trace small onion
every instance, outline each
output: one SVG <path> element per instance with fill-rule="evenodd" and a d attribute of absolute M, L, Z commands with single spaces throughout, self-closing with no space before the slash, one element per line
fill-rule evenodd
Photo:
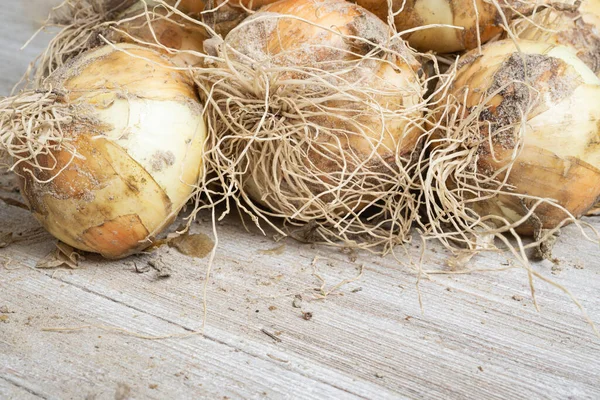
<path fill-rule="evenodd" d="M 560 10 L 552 8 L 546 8 L 537 11 L 532 15 L 518 19 L 513 24 L 513 31 L 518 38 L 572 47 L 576 52 L 578 57 L 588 65 L 596 74 L 600 74 L 600 26 L 585 22 L 584 16 L 589 14 L 584 12 Z"/>
<path fill-rule="evenodd" d="M 193 82 L 186 74 L 176 71 L 165 57 L 152 50 L 129 44 L 120 44 L 115 47 L 105 46 L 82 54 L 54 73 L 47 81 L 55 95 L 52 116 L 71 110 L 72 117 L 51 129 L 38 119 L 32 120 L 37 141 L 26 135 L 17 136 L 12 143 L 22 150 L 16 153 L 14 170 L 21 177 L 22 193 L 34 215 L 51 234 L 74 248 L 99 253 L 108 258 L 121 258 L 151 245 L 153 237 L 172 221 L 192 194 L 200 176 L 206 128 Z M 35 144 L 43 150 L 30 154 Z M 58 137 L 48 139 L 49 135 L 59 133 Z M 15 118 L 23 117 L 15 113 Z"/>
<path fill-rule="evenodd" d="M 394 16 L 394 23 L 397 31 L 401 32 L 428 25 L 441 24 L 464 28 L 460 29 L 452 27 L 430 27 L 404 34 L 403 38 L 409 42 L 411 46 L 420 51 L 433 51 L 441 53 L 447 53 L 472 49 L 503 33 L 503 12 L 510 16 L 510 9 L 500 10 L 491 2 L 483 0 L 391 0 L 391 9 L 388 0 L 357 0 L 354 1 L 387 22 L 391 11 Z"/>
<path fill-rule="evenodd" d="M 106 34 L 107 39 L 114 42 L 122 41 L 135 43 L 137 41 L 146 42 L 152 45 L 158 44 L 165 47 L 164 51 L 175 65 L 183 67 L 198 65 L 203 59 L 185 50 L 201 52 L 203 48 L 203 42 L 209 37 L 209 33 L 201 26 L 189 21 L 179 14 L 174 14 L 171 9 L 165 7 L 159 2 L 151 0 L 145 1 L 137 1 L 130 7 L 112 16 L 116 22 L 113 29 L 109 30 Z M 179 3 L 178 8 L 181 12 L 192 15 L 200 13 L 204 8 L 201 1 L 196 3 L 190 0 Z M 144 14 L 147 8 L 150 15 Z M 169 1 L 175 4 L 176 0 Z"/>
<path fill-rule="evenodd" d="M 52 27 L 62 27 L 61 31 L 51 40 L 47 48 L 34 63 L 35 73 L 32 82 L 34 87 L 42 85 L 45 78 L 64 65 L 69 60 L 90 49 L 105 45 L 107 40 L 114 43 L 125 42 L 150 46 L 170 57 L 177 66 L 184 67 L 201 63 L 202 43 L 210 35 L 202 24 L 187 20 L 181 13 L 196 15 L 204 9 L 203 3 L 187 0 L 179 3 L 175 0 L 162 1 L 148 0 L 72 0 L 63 3 L 52 11 L 47 22 Z M 180 6 L 176 11 L 170 4 Z"/>
<path fill-rule="evenodd" d="M 444 156 L 448 169 L 440 174 L 450 179 L 448 192 L 438 189 L 443 196 L 458 195 L 457 204 L 466 204 L 479 216 L 496 221 L 502 226 L 513 227 L 520 234 L 538 234 L 541 229 L 556 229 L 572 216 L 581 217 L 600 196 L 600 79 L 568 48 L 539 42 L 503 40 L 485 45 L 481 54 L 474 50 L 459 61 L 457 74 L 448 97 L 454 112 L 446 112 L 440 122 L 447 128 L 445 136 L 436 138 L 431 162 L 432 166 Z M 446 207 L 446 212 L 453 212 L 450 207 Z"/>
<path fill-rule="evenodd" d="M 254 215 L 279 217 L 292 224 L 311 224 L 332 227 L 335 235 L 355 233 L 358 225 L 359 216 L 365 207 L 391 196 L 389 191 L 411 180 L 404 168 L 422 132 L 419 126 L 423 119 L 423 86 L 419 75 L 420 65 L 401 39 L 390 40 L 389 28 L 374 15 L 361 7 L 341 0 L 284 0 L 264 7 L 236 27 L 215 50 L 221 61 L 211 69 L 214 96 L 219 113 L 216 118 L 220 166 L 214 169 L 228 172 L 240 191 L 239 197 L 250 203 Z M 396 203 L 400 209 L 409 196 Z M 403 229 L 411 224 L 403 223 Z"/>

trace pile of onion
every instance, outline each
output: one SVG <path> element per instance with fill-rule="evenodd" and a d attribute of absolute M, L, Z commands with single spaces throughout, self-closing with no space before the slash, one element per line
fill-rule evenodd
<path fill-rule="evenodd" d="M 513 32 L 517 38 L 572 47 L 576 52 L 578 57 L 588 65 L 596 74 L 600 74 L 600 17 L 589 10 L 595 5 L 600 10 L 600 0 L 586 0 L 580 7 L 564 8 L 542 7 L 537 9 L 530 15 L 515 20 L 512 27 Z"/>
<path fill-rule="evenodd" d="M 424 179 L 430 235 L 440 237 L 448 245 L 460 243 L 474 249 L 480 244 L 472 235 L 479 238 L 482 232 L 494 234 L 510 232 L 540 238 L 583 215 L 600 198 L 600 80 L 569 48 L 540 42 L 503 40 L 483 46 L 482 53 L 472 51 L 457 62 L 455 79 L 435 117 L 438 129 L 429 139 L 427 147 L 430 154 Z"/>
<path fill-rule="evenodd" d="M 46 86 L 1 101 L 0 128 L 0 148 L 12 158 L 12 169 L 20 178 L 22 193 L 34 215 L 49 232 L 62 241 L 77 249 L 99 253 L 108 258 L 120 258 L 141 250 L 151 244 L 155 236 L 170 223 L 194 192 L 201 177 L 206 127 L 194 84 L 187 73 L 179 72 L 169 59 L 153 50 L 130 44 L 121 44 L 114 46 L 104 46 L 77 56 L 46 79 Z"/>
<path fill-rule="evenodd" d="M 411 46 L 422 52 L 433 51 L 440 53 L 448 53 L 473 49 L 503 33 L 503 25 L 511 14 L 510 8 L 504 6 L 504 1 L 466 0 L 355 0 L 355 2 L 375 14 L 385 22 L 393 23 L 396 29 Z"/>
<path fill-rule="evenodd" d="M 388 26 L 362 7 L 340 0 L 283 0 L 262 8 L 231 31 L 223 41 L 208 43 L 216 60 L 205 79 L 212 95 L 210 124 L 215 133 L 212 170 L 222 174 L 218 178 L 235 198 L 239 207 L 251 214 L 255 221 L 263 220 L 285 233 L 311 241 L 343 241 L 346 245 L 360 237 L 360 244 L 366 246 L 392 240 L 404 240 L 416 212 L 416 202 L 410 190 L 416 177 L 410 173 L 410 160 L 422 131 L 424 108 L 424 80 L 420 75 L 420 65 L 403 41 L 390 36 Z"/>

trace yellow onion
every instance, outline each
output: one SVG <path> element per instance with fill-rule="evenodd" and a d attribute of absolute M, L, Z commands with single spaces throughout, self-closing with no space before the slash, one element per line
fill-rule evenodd
<path fill-rule="evenodd" d="M 210 37 L 207 27 L 211 28 L 218 34 L 224 36 L 244 18 L 248 15 L 247 11 L 255 10 L 267 4 L 273 3 L 278 0 L 216 0 L 211 1 L 199 0 L 161 0 L 126 0 L 134 3 L 123 11 L 113 15 L 114 21 L 123 21 L 116 26 L 124 30 L 135 38 L 155 43 L 150 27 L 146 22 L 146 17 L 143 13 L 146 8 L 151 12 L 151 27 L 155 32 L 159 43 L 171 49 L 178 50 L 191 50 L 200 51 L 204 40 Z M 193 65 L 199 61 L 190 54 L 181 53 L 174 56 L 173 60 L 176 64 Z M 180 15 L 173 13 L 173 9 L 164 6 L 164 3 L 171 7 L 177 6 L 177 10 L 199 21 L 204 21 L 205 24 L 192 22 Z M 134 20 L 130 18 L 140 16 Z M 178 62 L 181 57 L 183 63 Z"/>
<path fill-rule="evenodd" d="M 193 82 L 186 74 L 176 71 L 168 59 L 152 50 L 129 44 L 120 44 L 115 47 L 105 46 L 82 54 L 54 73 L 47 81 L 55 98 L 53 116 L 71 109 L 72 118 L 50 128 L 38 119 L 31 121 L 37 142 L 31 144 L 32 136 L 18 135 L 12 141 L 22 149 L 15 155 L 15 172 L 21 177 L 22 193 L 34 215 L 52 235 L 73 247 L 86 251 L 99 253 L 108 258 L 120 258 L 147 247 L 158 233 L 172 221 L 194 191 L 202 168 L 203 147 L 206 129 Z M 35 144 L 44 150 L 31 154 Z M 14 118 L 22 118 L 16 111 Z"/>
<path fill-rule="evenodd" d="M 450 104 L 454 104 L 459 119 L 452 122 L 451 113 L 446 113 L 440 122 L 448 128 L 447 132 L 457 132 L 449 123 L 461 128 L 452 141 L 458 145 L 454 152 L 468 154 L 467 165 L 446 173 L 452 182 L 448 186 L 481 217 L 493 217 L 522 234 L 537 234 L 539 230 L 557 228 L 572 216 L 578 217 L 584 214 L 600 196 L 600 80 L 569 48 L 539 42 L 503 40 L 485 45 L 481 54 L 474 50 L 459 61 L 457 74 L 449 93 Z M 448 139 L 436 140 L 437 146 L 432 154 L 444 154 L 444 147 L 452 146 Z M 471 117 L 470 131 L 464 122 Z M 491 181 L 506 183 L 504 187 Z M 452 155 L 445 154 L 449 160 Z"/>
<path fill-rule="evenodd" d="M 71 0 L 63 3 L 52 11 L 46 25 L 62 27 L 61 31 L 51 40 L 47 48 L 34 62 L 35 74 L 32 80 L 33 88 L 42 85 L 45 78 L 64 65 L 67 61 L 92 48 L 105 45 L 107 40 L 114 43 L 123 42 L 146 45 L 155 49 L 170 57 L 175 64 L 180 67 L 200 64 L 202 60 L 202 43 L 209 35 L 204 25 L 186 19 L 181 13 L 197 15 L 204 9 L 203 1 L 187 0 L 179 3 L 175 0 L 162 1 L 148 0 Z M 172 6 L 178 4 L 176 11 Z"/>
<path fill-rule="evenodd" d="M 228 172 L 241 192 L 239 196 L 250 203 L 254 214 L 282 217 L 291 223 L 334 225 L 340 231 L 358 223 L 358 215 L 365 206 L 389 196 L 391 188 L 403 184 L 409 179 L 403 169 L 422 132 L 419 127 L 423 117 L 422 84 L 418 74 L 420 64 L 400 39 L 391 40 L 388 27 L 372 14 L 357 5 L 340 0 L 285 0 L 263 7 L 230 32 L 215 51 L 220 60 L 211 70 L 213 90 L 219 115 L 215 118 L 221 166 L 214 168 Z"/>
<path fill-rule="evenodd" d="M 402 32 L 429 25 L 440 24 L 454 26 L 452 27 L 432 27 L 405 33 L 403 37 L 413 47 L 420 51 L 433 51 L 441 53 L 447 53 L 472 49 L 502 33 L 503 12 L 510 16 L 510 12 L 508 8 L 501 11 L 491 2 L 483 0 L 391 0 L 391 8 L 388 0 L 356 0 L 355 2 L 375 14 L 384 21 L 388 22 L 391 10 L 393 14 L 393 20 L 397 31 Z M 501 0 L 498 4 L 505 4 Z M 458 29 L 453 27 L 459 27 L 464 29 Z"/>
<path fill-rule="evenodd" d="M 593 22 L 593 15 L 584 11 L 555 9 L 550 7 L 536 10 L 531 16 L 520 18 L 513 23 L 513 31 L 518 38 L 572 47 L 576 52 L 578 57 L 588 65 L 596 74 L 600 74 L 600 25 L 594 25 L 585 21 L 587 20 Z M 592 4 L 591 0 L 586 3 Z"/>
<path fill-rule="evenodd" d="M 153 45 L 157 44 L 166 47 L 162 49 L 171 59 L 174 64 L 181 67 L 199 65 L 203 59 L 197 55 L 186 51 L 190 50 L 197 53 L 202 52 L 204 40 L 209 37 L 209 33 L 201 26 L 192 22 L 156 1 L 150 0 L 140 1 L 138 0 L 122 12 L 116 13 L 113 17 L 116 22 L 114 29 L 110 29 L 106 34 L 107 39 L 116 42 L 122 41 L 134 43 L 138 41 Z M 186 0 L 178 4 L 178 10 L 186 14 L 197 15 L 205 9 L 202 1 Z M 167 3 L 177 4 L 176 0 L 171 0 Z M 144 14 L 147 9 L 150 15 Z"/>

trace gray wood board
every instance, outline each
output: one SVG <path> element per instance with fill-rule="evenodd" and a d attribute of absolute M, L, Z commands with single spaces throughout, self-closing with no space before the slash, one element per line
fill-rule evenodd
<path fill-rule="evenodd" d="M 243 230 L 237 218 L 227 218 L 219 227 L 219 249 L 207 287 L 208 317 L 204 334 L 149 341 L 114 329 L 154 336 L 191 333 L 203 328 L 202 295 L 208 261 L 189 258 L 169 249 L 160 254 L 172 269 L 170 278 L 159 278 L 156 271 L 145 268 L 152 255 L 143 255 L 120 261 L 108 261 L 89 255 L 76 270 L 41 270 L 34 266 L 54 248 L 54 241 L 25 210 L 0 202 L 0 232 L 13 232 L 19 241 L 0 251 L 0 309 L 8 310 L 0 324 L 0 399 L 57 398 L 278 398 L 564 398 L 591 399 L 600 397 L 600 342 L 575 305 L 559 289 L 538 281 L 536 285 L 541 312 L 534 310 L 524 269 L 462 275 L 432 275 L 419 284 L 423 308 L 419 304 L 415 274 L 402 250 L 397 253 L 404 265 L 391 257 L 382 258 L 363 253 L 350 255 L 338 250 L 284 240 L 281 254 L 263 252 L 281 245 L 253 230 Z M 598 246 L 583 240 L 574 227 L 568 227 L 560 238 L 556 251 L 561 263 L 539 262 L 533 267 L 573 292 L 595 322 L 600 325 L 600 251 Z M 30 2 L 5 1 L 0 20 L 0 93 L 7 94 L 44 43 L 43 36 L 23 52 L 18 50 L 36 27 L 20 7 Z M 504 268 L 506 256 L 495 254 L 476 257 L 476 268 Z M 359 280 L 344 285 L 325 299 L 318 299 L 321 275 L 328 289 L 357 275 L 362 264 L 365 271 Z M 426 256 L 424 269 L 443 268 L 448 254 L 434 247 Z M 203 215 L 193 231 L 211 234 L 209 215 Z M 53 332 L 47 328 L 81 327 L 77 331 Z M 421 250 L 414 246 L 407 251 L 415 260 Z M 588 219 L 599 230 L 600 220 Z M 316 270 L 311 267 L 317 255 Z"/>

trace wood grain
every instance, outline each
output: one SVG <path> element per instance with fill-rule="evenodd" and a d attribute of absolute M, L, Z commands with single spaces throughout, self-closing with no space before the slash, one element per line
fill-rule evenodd
<path fill-rule="evenodd" d="M 278 244 L 254 230 L 244 231 L 238 218 L 227 218 L 219 226 L 219 249 L 207 287 L 208 317 L 204 334 L 158 340 L 145 340 L 114 329 L 152 336 L 193 333 L 203 328 L 202 294 L 208 261 L 189 258 L 172 249 L 162 249 L 159 254 L 142 255 L 116 262 L 88 255 L 77 270 L 43 270 L 34 267 L 54 248 L 54 241 L 26 211 L 0 202 L 0 232 L 13 232 L 18 241 L 0 251 L 0 310 L 7 311 L 0 322 L 0 399 L 222 398 L 315 399 L 469 398 L 600 399 L 600 342 L 573 302 L 558 289 L 542 282 L 536 282 L 540 313 L 532 306 L 526 272 L 520 268 L 467 275 L 431 275 L 417 283 L 413 261 L 419 258 L 418 244 L 397 253 L 398 259 L 375 257 L 367 253 L 348 254 L 337 249 L 305 245 L 287 239 Z M 539 262 L 534 267 L 575 294 L 592 319 L 600 325 L 600 247 L 581 239 L 574 227 L 568 227 L 561 236 L 555 252 L 561 263 Z M 34 29 L 20 10 L 21 1 L 10 0 L 0 16 L 0 54 L 5 61 L 0 76 L 0 93 L 7 94 L 43 41 L 24 52 L 14 52 Z M 504 268 L 508 258 L 499 254 L 476 257 L 474 266 L 481 269 Z M 448 255 L 435 246 L 428 250 L 423 269 L 437 269 L 444 266 Z M 364 275 L 321 300 L 317 274 L 325 280 L 325 290 L 357 276 L 362 266 Z M 158 255 L 171 268 L 171 277 L 160 278 L 147 262 Z M 202 215 L 193 231 L 212 235 L 209 215 Z M 78 327 L 83 329 L 60 333 L 46 328 Z M 277 248 L 283 243 L 283 251 L 265 254 L 264 250 Z M 587 220 L 600 230 L 599 219 Z"/>

